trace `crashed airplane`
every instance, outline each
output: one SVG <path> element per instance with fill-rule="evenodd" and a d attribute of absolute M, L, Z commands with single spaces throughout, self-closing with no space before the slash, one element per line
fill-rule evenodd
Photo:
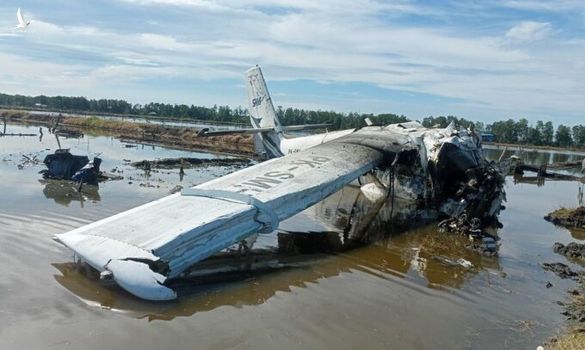
<path fill-rule="evenodd" d="M 480 138 L 469 130 L 458 130 L 452 125 L 444 129 L 428 129 L 416 122 L 367 127 L 345 132 L 329 141 L 321 135 L 304 144 L 298 143 L 287 156 L 278 157 L 113 216 L 56 236 L 57 240 L 74 251 L 77 258 L 100 272 L 100 278 L 115 281 L 119 286 L 137 297 L 149 300 L 172 300 L 178 296 L 172 282 L 197 268 L 197 263 L 223 250 L 258 234 L 266 234 L 277 230 L 280 222 L 323 200 L 348 184 L 358 182 L 365 197 L 372 201 L 394 201 L 395 197 L 410 198 L 418 207 L 432 208 L 437 218 L 443 217 L 468 223 L 474 229 L 497 222 L 497 215 L 505 198 L 503 190 L 503 178 L 496 165 L 483 158 Z M 251 118 L 260 124 L 273 107 L 263 107 L 270 99 L 263 84 L 263 99 L 259 101 L 255 92 L 250 93 Z M 259 134 L 264 147 L 286 154 L 280 146 L 282 132 L 263 129 Z"/>

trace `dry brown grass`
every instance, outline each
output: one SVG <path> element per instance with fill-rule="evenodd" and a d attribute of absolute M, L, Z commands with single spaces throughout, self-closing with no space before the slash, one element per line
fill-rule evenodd
<path fill-rule="evenodd" d="M 197 137 L 199 130 L 191 128 L 174 128 L 156 124 L 137 123 L 123 120 L 104 119 L 97 117 L 77 117 L 67 116 L 60 117 L 59 125 L 84 132 L 105 134 L 120 138 L 190 149 L 194 148 L 250 155 L 254 153 L 253 141 L 251 135 L 231 135 L 215 137 Z M 5 111 L 8 119 L 13 122 L 52 127 L 55 121 L 55 117 L 47 115 L 32 115 L 22 111 Z"/>
<path fill-rule="evenodd" d="M 569 332 L 558 337 L 544 345 L 544 349 L 549 350 L 585 350 L 585 332 L 582 330 L 573 330 Z"/>

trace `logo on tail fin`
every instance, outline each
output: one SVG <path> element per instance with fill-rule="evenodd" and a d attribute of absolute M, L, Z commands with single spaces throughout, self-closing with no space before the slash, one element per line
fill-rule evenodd
<path fill-rule="evenodd" d="M 253 107 L 257 107 L 261 105 L 263 100 L 263 97 L 259 97 L 252 99 L 252 105 Z"/>

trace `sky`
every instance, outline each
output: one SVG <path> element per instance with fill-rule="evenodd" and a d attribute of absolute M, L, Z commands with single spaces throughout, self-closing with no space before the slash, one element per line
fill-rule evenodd
<path fill-rule="evenodd" d="M 0 92 L 11 94 L 85 96 L 89 98 L 119 98 L 134 103 L 158 102 L 203 105 L 247 106 L 244 79 L 245 70 L 258 63 L 262 68 L 276 106 L 367 113 L 397 113 L 419 120 L 430 115 L 454 115 L 484 122 L 506 119 L 551 120 L 557 125 L 585 124 L 585 0 L 446 0 L 442 1 L 388 0 L 116 0 L 90 1 L 56 0 L 47 1 L 3 0 L 0 4 Z M 18 7 L 31 24 L 26 32 L 14 31 Z"/>

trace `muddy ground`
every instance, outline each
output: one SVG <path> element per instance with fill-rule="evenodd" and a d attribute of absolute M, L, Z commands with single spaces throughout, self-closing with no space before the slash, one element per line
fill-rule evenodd
<path fill-rule="evenodd" d="M 548 221 L 553 223 L 553 224 L 562 226 L 568 228 L 585 228 L 585 205 L 577 208 L 572 209 L 568 208 L 561 208 L 548 214 L 548 215 L 543 218 Z"/>
<path fill-rule="evenodd" d="M 546 349 L 585 349 L 585 270 L 576 271 L 572 269 L 564 263 L 557 262 L 555 263 L 546 263 L 542 264 L 543 269 L 554 273 L 561 278 L 566 279 L 572 279 L 578 282 L 578 287 L 573 289 L 568 289 L 569 300 L 566 302 L 557 302 L 564 307 L 563 315 L 566 317 L 569 323 L 569 327 L 566 333 L 551 339 L 545 345 Z M 556 242 L 553 247 L 553 251 L 558 254 L 565 256 L 569 261 L 574 262 L 581 266 L 585 266 L 585 244 L 573 242 L 566 245 Z"/>
<path fill-rule="evenodd" d="M 89 131 L 87 130 L 106 132 L 110 135 L 118 138 L 151 143 L 188 149 L 200 149 L 249 155 L 254 153 L 253 141 L 251 135 L 231 135 L 211 137 L 198 137 L 198 130 L 193 128 L 170 127 L 162 125 L 103 119 L 96 117 L 82 117 L 60 116 L 57 124 L 57 117 L 49 115 L 33 114 L 22 111 L 9 111 L 5 110 L 0 112 L 0 117 L 8 122 L 55 128 L 65 127 L 69 130 L 78 131 Z"/>
<path fill-rule="evenodd" d="M 183 167 L 187 168 L 201 166 L 235 166 L 239 168 L 247 167 L 251 164 L 251 160 L 246 158 L 228 158 L 216 159 L 194 158 L 163 158 L 165 159 L 147 160 L 137 161 L 130 164 L 134 167 L 142 169 L 158 168 L 167 169 L 171 169 Z"/>

